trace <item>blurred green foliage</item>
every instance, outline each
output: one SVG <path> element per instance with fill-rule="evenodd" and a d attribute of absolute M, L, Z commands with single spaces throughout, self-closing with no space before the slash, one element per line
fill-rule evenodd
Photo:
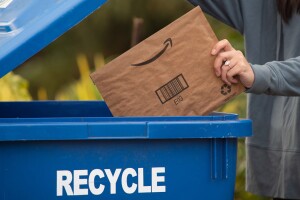
<path fill-rule="evenodd" d="M 86 54 L 89 63 L 93 63 L 93 56 L 101 52 L 106 59 L 108 61 L 119 55 L 129 49 L 131 43 L 132 21 L 134 17 L 139 17 L 144 19 L 144 29 L 142 39 L 148 37 L 191 9 L 192 7 L 187 1 L 170 0 L 166 1 L 156 0 L 109 0 L 102 7 L 71 30 L 66 33 L 39 53 L 18 68 L 15 72 L 21 74 L 30 82 L 30 92 L 36 100 L 39 88 L 46 88 L 49 99 L 54 99 L 57 92 L 59 90 L 67 84 L 78 79 L 80 75 L 76 62 L 76 56 L 79 54 Z"/>
<path fill-rule="evenodd" d="M 56 100 L 71 100 L 69 99 L 76 100 L 101 100 L 102 98 L 100 94 L 90 78 L 90 73 L 91 73 L 89 64 L 87 58 L 84 54 L 81 54 L 77 56 L 77 63 L 80 74 L 80 79 L 70 84 L 63 88 L 59 91 L 58 92 L 56 96 Z M 95 56 L 94 61 L 96 66 L 95 70 L 103 66 L 105 62 L 103 56 L 100 54 L 96 55 Z"/>
<path fill-rule="evenodd" d="M 70 99 L 77 100 L 102 99 L 89 78 L 89 73 L 109 61 L 121 54 L 130 48 L 131 35 L 132 29 L 132 21 L 134 17 L 144 18 L 144 31 L 142 37 L 143 40 L 193 8 L 187 1 L 170 0 L 166 1 L 156 0 L 109 0 L 105 5 L 81 23 L 58 39 L 32 58 L 19 67 L 15 72 L 20 74 L 28 80 L 30 84 L 30 91 L 33 98 L 42 100 L 51 99 L 66 100 Z M 27 91 L 28 87 L 28 83 L 19 76 L 9 74 L 0 80 L 0 100 L 29 100 L 31 98 Z M 259 197 L 249 193 L 245 192 L 245 154 L 244 139 L 239 139 L 237 174 L 235 196 L 235 200 L 265 200 L 266 198 Z M 208 16 L 207 17 L 217 36 L 220 40 L 225 38 L 229 40 L 235 48 L 244 51 L 243 40 L 241 35 L 227 26 Z M 239 114 L 241 118 L 246 117 L 246 95 L 242 94 L 219 109 L 219 111 Z"/>

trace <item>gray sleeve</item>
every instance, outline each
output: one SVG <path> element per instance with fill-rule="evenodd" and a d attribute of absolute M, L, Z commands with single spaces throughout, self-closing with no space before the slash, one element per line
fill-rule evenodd
<path fill-rule="evenodd" d="M 247 90 L 247 93 L 252 93 L 259 94 L 266 93 L 264 94 L 283 96 L 300 96 L 300 56 L 298 57 L 289 59 L 285 61 L 275 61 L 269 62 L 264 65 L 251 65 L 254 72 L 255 78 L 253 85 L 250 89 Z"/>
<path fill-rule="evenodd" d="M 204 12 L 210 15 L 228 25 L 239 31 L 239 32 L 243 34 L 244 27 L 242 9 L 242 3 L 238 0 L 187 0 L 191 3 L 196 6 L 198 6 L 199 5 Z"/>

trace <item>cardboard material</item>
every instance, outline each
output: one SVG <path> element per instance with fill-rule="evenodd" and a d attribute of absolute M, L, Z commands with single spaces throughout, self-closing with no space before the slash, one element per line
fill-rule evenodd
<path fill-rule="evenodd" d="M 235 96 L 244 91 L 244 87 L 239 83 L 230 87 L 223 83 L 222 80 L 216 77 L 213 68 L 214 58 L 210 53 L 213 46 L 217 43 L 217 39 L 207 21 L 200 8 L 197 7 L 192 10 L 180 18 L 142 42 L 112 61 L 102 68 L 91 74 L 92 79 L 99 90 L 111 111 L 114 116 L 181 116 L 204 115 L 208 114 Z"/>

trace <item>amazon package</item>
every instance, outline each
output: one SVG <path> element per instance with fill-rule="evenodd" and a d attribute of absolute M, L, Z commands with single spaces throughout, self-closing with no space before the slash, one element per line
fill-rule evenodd
<path fill-rule="evenodd" d="M 221 79 L 216 76 L 213 69 L 213 65 L 215 57 L 210 55 L 212 48 L 217 42 L 217 38 L 208 23 L 200 8 L 198 6 L 183 16 L 137 45 L 95 72 L 91 74 L 91 78 L 97 87 L 114 116 L 182 116 L 205 115 L 210 113 L 233 97 L 244 91 L 244 87 L 240 84 L 229 86 L 223 83 Z"/>

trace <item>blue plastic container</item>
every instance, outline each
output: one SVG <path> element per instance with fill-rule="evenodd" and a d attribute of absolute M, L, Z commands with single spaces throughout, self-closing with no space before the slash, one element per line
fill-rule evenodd
<path fill-rule="evenodd" d="M 237 138 L 251 136 L 251 120 L 239 120 L 237 115 L 216 113 L 209 116 L 199 117 L 112 117 L 104 102 L 0 102 L 0 200 L 35 200 L 74 199 L 145 200 L 186 200 L 233 200 L 236 168 Z M 50 43 L 104 3 L 104 0 L 0 0 L 0 78 Z"/>
<path fill-rule="evenodd" d="M 190 117 L 112 117 L 104 102 L 49 102 L 4 102 L 0 103 L 0 193 L 1 199 L 9 200 L 26 199 L 31 200 L 52 199 L 103 199 L 118 200 L 122 199 L 139 200 L 153 199 L 192 200 L 233 200 L 234 190 L 236 171 L 237 137 L 251 136 L 251 120 L 239 120 L 237 115 L 216 113 L 210 116 Z"/>

